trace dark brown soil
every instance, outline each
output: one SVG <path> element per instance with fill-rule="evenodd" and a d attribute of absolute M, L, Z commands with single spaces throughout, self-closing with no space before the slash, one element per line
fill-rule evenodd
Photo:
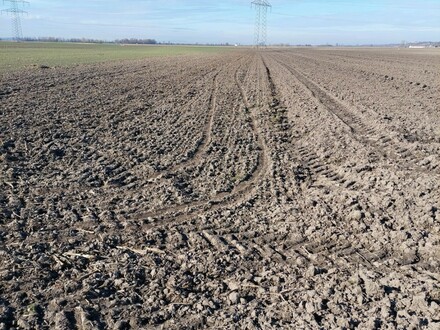
<path fill-rule="evenodd" d="M 395 329 L 440 329 L 440 53 L 405 50 L 317 49 L 271 50 L 259 52 L 245 51 L 219 55 L 195 56 L 87 66 L 65 69 L 54 68 L 4 75 L 0 81 L 0 329 Z"/>

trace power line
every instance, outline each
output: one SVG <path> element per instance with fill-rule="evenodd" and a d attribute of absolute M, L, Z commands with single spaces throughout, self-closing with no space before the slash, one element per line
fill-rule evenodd
<path fill-rule="evenodd" d="M 265 47 L 267 40 L 267 14 L 268 8 L 272 7 L 268 1 L 264 0 L 255 0 L 251 2 L 252 7 L 255 7 L 256 11 L 254 42 L 255 47 Z"/>
<path fill-rule="evenodd" d="M 26 14 L 28 13 L 20 8 L 20 6 L 23 6 L 29 3 L 29 2 L 22 0 L 3 0 L 3 3 L 9 2 L 11 5 L 11 7 L 7 9 L 1 11 L 1 13 L 5 13 L 11 16 L 12 18 L 12 29 L 14 37 L 14 39 L 18 42 L 23 39 L 22 33 L 21 16 L 21 15 Z"/>

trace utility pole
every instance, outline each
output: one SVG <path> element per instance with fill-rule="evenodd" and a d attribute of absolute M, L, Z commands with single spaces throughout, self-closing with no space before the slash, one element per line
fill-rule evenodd
<path fill-rule="evenodd" d="M 267 38 L 267 14 L 268 8 L 272 7 L 268 1 L 264 0 L 255 0 L 251 2 L 252 7 L 255 7 L 256 11 L 255 28 L 254 42 L 254 46 L 258 48 L 266 46 Z"/>
<path fill-rule="evenodd" d="M 12 28 L 14 36 L 14 38 L 17 42 L 21 41 L 23 37 L 22 34 L 21 15 L 23 14 L 27 14 L 27 12 L 21 9 L 20 10 L 20 6 L 23 6 L 29 3 L 29 2 L 22 0 L 3 0 L 3 3 L 9 2 L 11 6 L 10 8 L 1 11 L 1 13 L 5 13 L 11 16 L 12 18 Z"/>

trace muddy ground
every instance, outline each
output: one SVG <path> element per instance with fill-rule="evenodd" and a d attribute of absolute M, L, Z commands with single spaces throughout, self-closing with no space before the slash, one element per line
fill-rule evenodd
<path fill-rule="evenodd" d="M 432 50 L 311 49 L 247 51 L 216 55 L 187 56 L 67 68 L 52 68 L 2 75 L 0 86 L 0 329 L 440 329 L 440 53 Z"/>

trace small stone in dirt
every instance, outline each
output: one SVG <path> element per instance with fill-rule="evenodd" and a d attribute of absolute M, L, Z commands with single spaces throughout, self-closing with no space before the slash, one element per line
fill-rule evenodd
<path fill-rule="evenodd" d="M 308 277 L 312 277 L 318 274 L 318 269 L 313 266 L 310 266 L 307 271 L 306 274 Z"/>
<path fill-rule="evenodd" d="M 303 266 L 306 262 L 306 260 L 302 257 L 298 257 L 296 260 L 296 265 L 299 266 Z"/>
<path fill-rule="evenodd" d="M 364 215 L 361 211 L 357 210 L 355 210 L 351 212 L 349 217 L 350 217 L 351 220 L 355 220 L 357 221 L 361 220 L 364 216 Z"/>
<path fill-rule="evenodd" d="M 307 302 L 305 308 L 306 306 L 306 311 L 310 314 L 314 312 L 315 310 L 313 303 L 309 302 Z"/>
<path fill-rule="evenodd" d="M 231 292 L 228 297 L 230 302 L 233 304 L 237 304 L 239 300 L 239 296 L 237 292 L 233 291 L 235 292 Z"/>
<path fill-rule="evenodd" d="M 40 69 L 50 69 L 50 67 L 46 65 L 40 65 Z"/>
<path fill-rule="evenodd" d="M 240 287 L 239 283 L 238 283 L 234 281 L 230 281 L 229 283 L 228 281 L 228 286 L 231 291 L 235 291 L 239 289 Z"/>

